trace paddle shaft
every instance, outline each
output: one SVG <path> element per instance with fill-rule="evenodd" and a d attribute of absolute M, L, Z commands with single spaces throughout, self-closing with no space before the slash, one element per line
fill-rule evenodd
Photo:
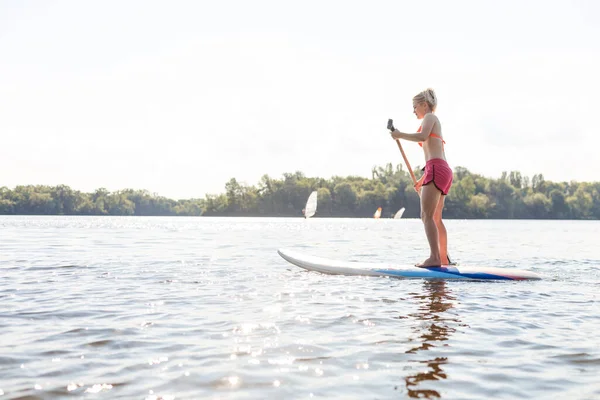
<path fill-rule="evenodd" d="M 396 139 L 396 142 L 399 148 L 405 163 L 408 169 L 414 184 L 415 185 L 417 184 L 417 180 L 412 169 L 408 160 L 403 149 L 399 139 Z"/>

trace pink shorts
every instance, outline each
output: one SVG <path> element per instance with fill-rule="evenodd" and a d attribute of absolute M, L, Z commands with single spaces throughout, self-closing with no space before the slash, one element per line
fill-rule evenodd
<path fill-rule="evenodd" d="M 434 186 L 442 192 L 442 195 L 447 195 L 452 184 L 453 174 L 451 169 L 446 161 L 437 157 L 426 162 L 424 170 L 424 175 L 423 186 L 433 182 Z"/>

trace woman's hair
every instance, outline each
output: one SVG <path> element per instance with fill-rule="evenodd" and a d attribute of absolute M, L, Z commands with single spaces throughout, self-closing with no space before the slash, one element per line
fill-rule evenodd
<path fill-rule="evenodd" d="M 419 94 L 413 97 L 413 102 L 418 103 L 426 102 L 429 105 L 432 112 L 436 110 L 437 104 L 437 98 L 433 89 L 429 88 L 419 93 Z"/>

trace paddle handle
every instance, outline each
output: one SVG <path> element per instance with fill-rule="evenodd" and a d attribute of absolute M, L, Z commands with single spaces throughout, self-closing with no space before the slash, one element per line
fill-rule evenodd
<path fill-rule="evenodd" d="M 399 148 L 405 163 L 408 169 L 414 184 L 415 185 L 417 184 L 417 180 L 412 169 L 408 160 L 403 149 L 399 139 L 396 139 L 396 142 Z"/>

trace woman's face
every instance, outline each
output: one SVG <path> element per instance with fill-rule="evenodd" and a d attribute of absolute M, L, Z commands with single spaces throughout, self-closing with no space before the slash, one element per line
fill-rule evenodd
<path fill-rule="evenodd" d="M 415 115 L 416 115 L 418 119 L 423 119 L 425 115 L 429 110 L 428 106 L 426 102 L 422 102 L 418 103 L 417 102 L 413 102 L 413 111 Z"/>

